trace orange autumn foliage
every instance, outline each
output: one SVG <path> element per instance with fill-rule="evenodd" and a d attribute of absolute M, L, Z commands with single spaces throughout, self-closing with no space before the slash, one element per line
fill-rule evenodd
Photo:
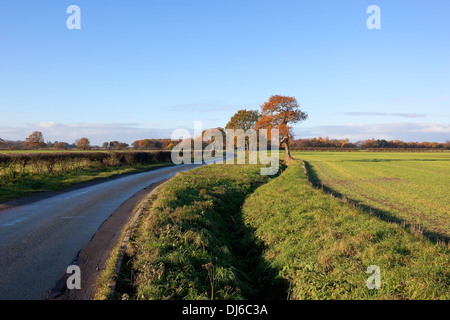
<path fill-rule="evenodd" d="M 309 115 L 305 112 L 300 110 L 300 106 L 295 98 L 287 96 L 273 95 L 261 107 L 261 116 L 255 125 L 255 129 L 268 129 L 268 137 L 270 140 L 270 129 L 278 129 L 279 131 L 280 145 L 285 147 L 287 160 L 292 159 L 290 153 L 289 145 L 293 138 L 292 128 L 291 124 L 297 123 L 307 119 Z"/>

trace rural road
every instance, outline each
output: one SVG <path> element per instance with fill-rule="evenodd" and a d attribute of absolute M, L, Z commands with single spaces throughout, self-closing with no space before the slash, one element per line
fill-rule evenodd
<path fill-rule="evenodd" d="M 176 173 L 197 168 L 201 164 L 188 164 L 163 168 L 147 172 L 129 175 L 75 190 L 66 192 L 25 205 L 7 209 L 0 211 L 0 300 L 35 300 L 46 299 L 48 293 L 55 283 L 72 263 L 82 248 L 88 244 L 102 225 L 121 205 L 140 191 L 153 184 L 173 177 Z"/>

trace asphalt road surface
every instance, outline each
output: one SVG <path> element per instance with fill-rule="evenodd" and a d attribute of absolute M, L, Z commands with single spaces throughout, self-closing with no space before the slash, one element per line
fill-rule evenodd
<path fill-rule="evenodd" d="M 53 196 L 29 204 L 0 211 L 0 300 L 35 300 L 46 299 L 47 293 L 72 263 L 81 249 L 91 240 L 104 221 L 108 219 L 124 202 L 138 192 L 150 185 L 172 177 L 178 172 L 185 171 L 199 167 L 199 163 L 162 168 L 147 172 L 130 175 Z"/>

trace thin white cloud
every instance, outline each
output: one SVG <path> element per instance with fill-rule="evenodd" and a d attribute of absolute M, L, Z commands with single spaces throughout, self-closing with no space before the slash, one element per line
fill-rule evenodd
<path fill-rule="evenodd" d="M 419 103 L 419 104 L 440 103 L 445 103 L 449 101 L 450 101 L 450 95 L 446 94 L 442 95 L 433 97 L 428 97 L 419 99 L 413 98 L 415 99 L 409 98 L 396 98 L 386 99 L 386 101 L 398 104 L 415 104 Z"/>
<path fill-rule="evenodd" d="M 424 114 L 412 113 L 392 113 L 391 116 L 399 117 L 414 118 L 423 118 L 428 116 Z"/>
<path fill-rule="evenodd" d="M 434 124 L 427 127 L 425 127 L 416 131 L 416 132 L 435 133 L 439 133 L 448 134 L 450 139 L 450 125 L 448 124 L 446 125 Z"/>
<path fill-rule="evenodd" d="M 36 123 L 36 126 L 40 128 L 49 129 L 50 129 L 58 125 L 57 123 L 51 121 L 49 122 L 42 122 Z"/>
<path fill-rule="evenodd" d="M 395 117 L 416 118 L 423 118 L 428 116 L 426 114 L 416 113 L 397 113 L 377 112 L 344 112 L 343 115 L 356 116 L 391 116 Z"/>

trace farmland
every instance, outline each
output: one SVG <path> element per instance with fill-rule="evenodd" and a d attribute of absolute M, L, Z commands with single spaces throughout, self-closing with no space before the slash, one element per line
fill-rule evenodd
<path fill-rule="evenodd" d="M 307 181 L 300 160 L 296 159 L 280 176 L 259 188 L 247 198 L 242 209 L 245 222 L 254 229 L 256 238 L 265 244 L 264 259 L 271 267 L 277 270 L 279 276 L 289 281 L 290 285 L 286 295 L 288 299 L 420 299 L 448 299 L 448 285 L 450 253 L 446 246 L 434 245 L 421 235 L 402 228 L 399 224 L 384 221 L 357 208 L 310 185 Z M 364 283 L 367 278 L 366 270 L 369 265 L 379 266 L 382 271 L 381 290 L 368 290 Z"/>
<path fill-rule="evenodd" d="M 355 153 L 329 152 L 296 152 L 296 156 L 306 161 L 310 172 L 310 177 L 318 186 L 377 214 L 383 219 L 418 229 L 433 241 L 446 240 L 450 239 L 450 202 L 448 196 L 450 192 L 450 153 L 422 153 L 418 154 L 404 153 L 381 153 L 359 152 Z"/>
<path fill-rule="evenodd" d="M 114 254 L 98 285 L 97 299 L 138 299 L 240 300 L 253 299 L 448 299 L 450 253 L 448 243 L 450 233 L 448 205 L 450 153 L 296 152 L 292 153 L 294 160 L 287 166 L 281 162 L 278 175 L 264 177 L 260 172 L 261 165 L 210 165 L 178 174 L 161 187 L 145 207 L 127 248 L 121 272 L 115 275 Z M 169 164 L 169 153 L 115 152 L 78 152 L 74 153 L 17 153 L 0 155 L 1 197 L 5 198 L 40 191 L 59 190 L 67 186 L 102 177 L 147 170 Z M 367 266 L 377 265 L 382 273 L 381 290 L 369 290 L 366 285 Z M 110 293 L 108 283 L 117 278 L 116 292 Z"/>
<path fill-rule="evenodd" d="M 449 246 L 431 242 L 427 235 L 375 214 L 371 214 L 347 201 L 312 186 L 303 170 L 301 158 L 310 161 L 312 170 L 319 161 L 325 162 L 331 159 L 369 160 L 376 159 L 373 154 L 361 153 L 351 155 L 320 153 L 294 153 L 294 160 L 286 167 L 282 165 L 278 176 L 266 177 L 259 175 L 258 165 L 211 165 L 178 175 L 166 184 L 145 208 L 127 250 L 114 298 L 119 299 L 363 299 L 449 299 L 448 287 L 450 255 Z M 370 265 L 377 265 L 382 271 L 381 290 L 370 290 L 366 287 L 367 269 Z M 435 174 L 445 171 L 445 156 L 421 155 L 421 158 L 436 160 Z M 376 155 L 388 159 L 418 159 L 412 155 L 390 155 Z M 433 221 L 434 216 L 428 213 L 430 221 L 426 228 L 438 227 L 443 220 Z M 414 224 L 422 223 L 418 216 L 401 214 Z M 435 199 L 445 206 L 445 195 L 442 187 Z M 390 215 L 400 214 L 390 210 Z"/>

